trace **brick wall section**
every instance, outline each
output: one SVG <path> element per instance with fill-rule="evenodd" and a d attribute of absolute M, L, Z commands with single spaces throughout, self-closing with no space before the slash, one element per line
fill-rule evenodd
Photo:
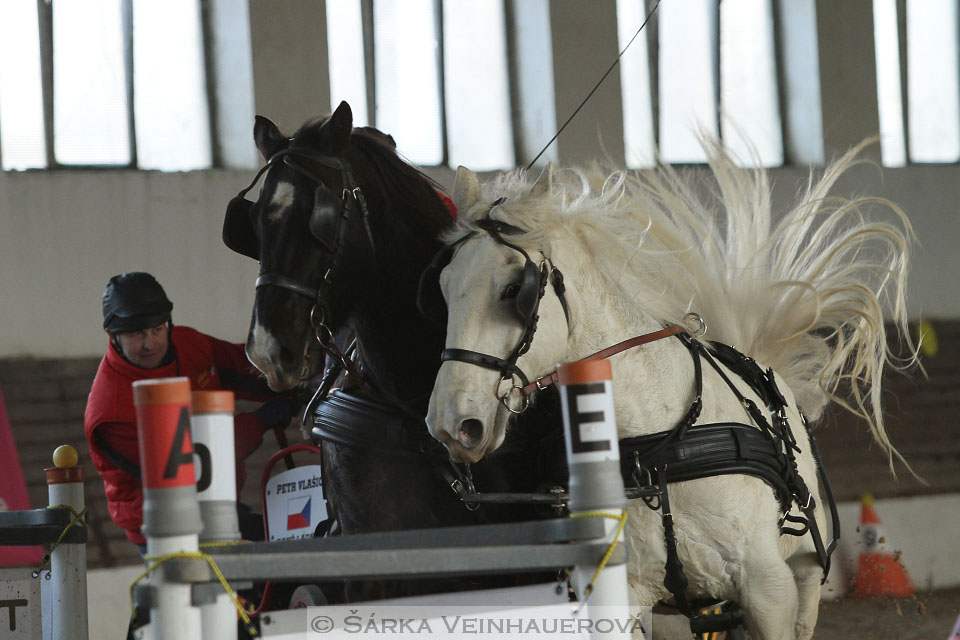
<path fill-rule="evenodd" d="M 886 377 L 884 399 L 890 437 L 927 485 L 912 477 L 901 464 L 897 466 L 899 481 L 891 479 L 885 455 L 871 439 L 864 423 L 839 410 L 830 411 L 820 422 L 815 431 L 837 500 L 853 500 L 867 490 L 880 497 L 952 492 L 960 492 L 960 408 L 955 397 L 960 387 L 960 321 L 935 323 L 939 341 L 939 354 L 923 359 L 928 378 L 915 374 L 908 377 L 892 373 Z M 120 529 L 108 518 L 101 479 L 90 465 L 88 449 L 83 434 L 82 420 L 86 399 L 99 359 L 66 359 L 62 360 L 0 359 L 0 380 L 33 507 L 46 506 L 47 496 L 43 468 L 51 465 L 52 451 L 61 443 L 75 446 L 88 470 L 85 492 L 90 518 L 89 567 L 106 567 L 139 562 L 139 557 Z M 258 487 L 265 461 L 277 450 L 274 438 L 268 434 L 261 449 L 248 461 L 248 477 L 242 499 L 261 511 Z M 297 434 L 288 434 L 293 442 Z"/>
<path fill-rule="evenodd" d="M 940 351 L 934 356 L 922 356 L 924 372 L 914 371 L 908 376 L 888 371 L 883 380 L 883 399 L 887 432 L 891 440 L 922 481 L 917 478 L 901 463 L 895 463 L 897 479 L 891 478 L 885 455 L 869 434 L 866 423 L 843 411 L 833 409 L 820 422 L 815 432 L 830 480 L 838 499 L 856 499 L 865 491 L 881 497 L 960 492 L 960 402 L 960 321 L 933 321 Z"/>

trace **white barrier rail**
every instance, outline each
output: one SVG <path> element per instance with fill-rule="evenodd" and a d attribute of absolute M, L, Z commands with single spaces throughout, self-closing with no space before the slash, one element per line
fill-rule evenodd
<path fill-rule="evenodd" d="M 622 528 L 625 500 L 613 416 L 609 367 L 599 372 L 596 364 L 570 368 L 564 388 L 564 415 L 568 441 L 582 445 L 568 450 L 572 518 L 499 525 L 488 525 L 291 540 L 216 547 L 207 554 L 196 554 L 194 514 L 198 509 L 193 460 L 183 435 L 184 414 L 183 379 L 155 380 L 134 393 L 147 394 L 137 402 L 141 443 L 151 440 L 152 445 L 141 449 L 154 457 L 143 461 L 145 496 L 145 530 L 152 556 L 158 540 L 177 538 L 178 548 L 164 546 L 162 563 L 154 571 L 144 599 L 152 604 L 152 628 L 140 637 L 214 640 L 231 634 L 200 629 L 200 616 L 187 615 L 218 584 L 211 564 L 232 584 L 269 580 L 288 581 L 320 581 L 346 579 L 416 578 L 497 573 L 520 573 L 532 570 L 575 567 L 573 582 L 581 605 L 587 601 L 586 614 L 630 619 L 626 582 L 627 551 Z M 301 613 L 273 610 L 260 621 L 265 627 Z M 587 633 L 605 639 L 630 637 L 629 630 L 611 633 L 607 629 L 601 634 Z M 159 605 L 175 592 L 179 606 L 161 611 Z M 310 628 L 302 628 L 302 634 L 283 634 L 284 638 L 312 638 Z M 213 447 L 218 440 L 199 435 L 204 447 Z M 178 625 L 175 637 L 168 634 L 168 621 Z M 233 459 L 229 456 L 210 451 L 210 459 Z M 179 395 L 165 391 L 164 386 L 180 388 Z"/>

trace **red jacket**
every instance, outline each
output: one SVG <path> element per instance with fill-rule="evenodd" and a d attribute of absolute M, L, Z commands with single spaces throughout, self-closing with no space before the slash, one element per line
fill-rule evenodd
<path fill-rule="evenodd" d="M 170 337 L 176 355 L 171 363 L 155 369 L 142 369 L 123 359 L 111 342 L 96 374 L 86 406 L 84 421 L 85 434 L 89 444 L 91 459 L 102 477 L 111 518 L 135 544 L 145 544 L 145 539 L 141 533 L 143 496 L 139 474 L 139 456 L 136 415 L 133 402 L 132 383 L 137 380 L 181 376 L 189 377 L 193 390 L 234 390 L 239 399 L 264 400 L 255 378 L 258 374 L 245 357 L 243 344 L 232 344 L 201 333 L 189 327 L 175 326 Z M 246 413 L 235 416 L 235 451 L 238 464 L 260 446 L 265 425 L 255 413 Z M 238 467 L 238 484 L 242 484 L 243 472 Z"/>

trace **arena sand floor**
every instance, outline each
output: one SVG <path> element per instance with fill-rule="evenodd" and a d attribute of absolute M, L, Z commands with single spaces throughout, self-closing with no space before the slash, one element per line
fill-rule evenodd
<path fill-rule="evenodd" d="M 886 598 L 864 599 L 847 598 L 822 603 L 814 640 L 947 640 L 960 614 L 960 588 L 929 592 L 921 592 L 907 598 L 897 599 Z"/>

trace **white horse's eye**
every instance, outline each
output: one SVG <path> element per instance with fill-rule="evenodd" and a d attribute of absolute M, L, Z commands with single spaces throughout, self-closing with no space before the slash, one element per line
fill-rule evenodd
<path fill-rule="evenodd" d="M 518 282 L 507 286 L 503 291 L 501 295 L 501 299 L 504 300 L 514 298 L 518 296 L 521 286 Z"/>

